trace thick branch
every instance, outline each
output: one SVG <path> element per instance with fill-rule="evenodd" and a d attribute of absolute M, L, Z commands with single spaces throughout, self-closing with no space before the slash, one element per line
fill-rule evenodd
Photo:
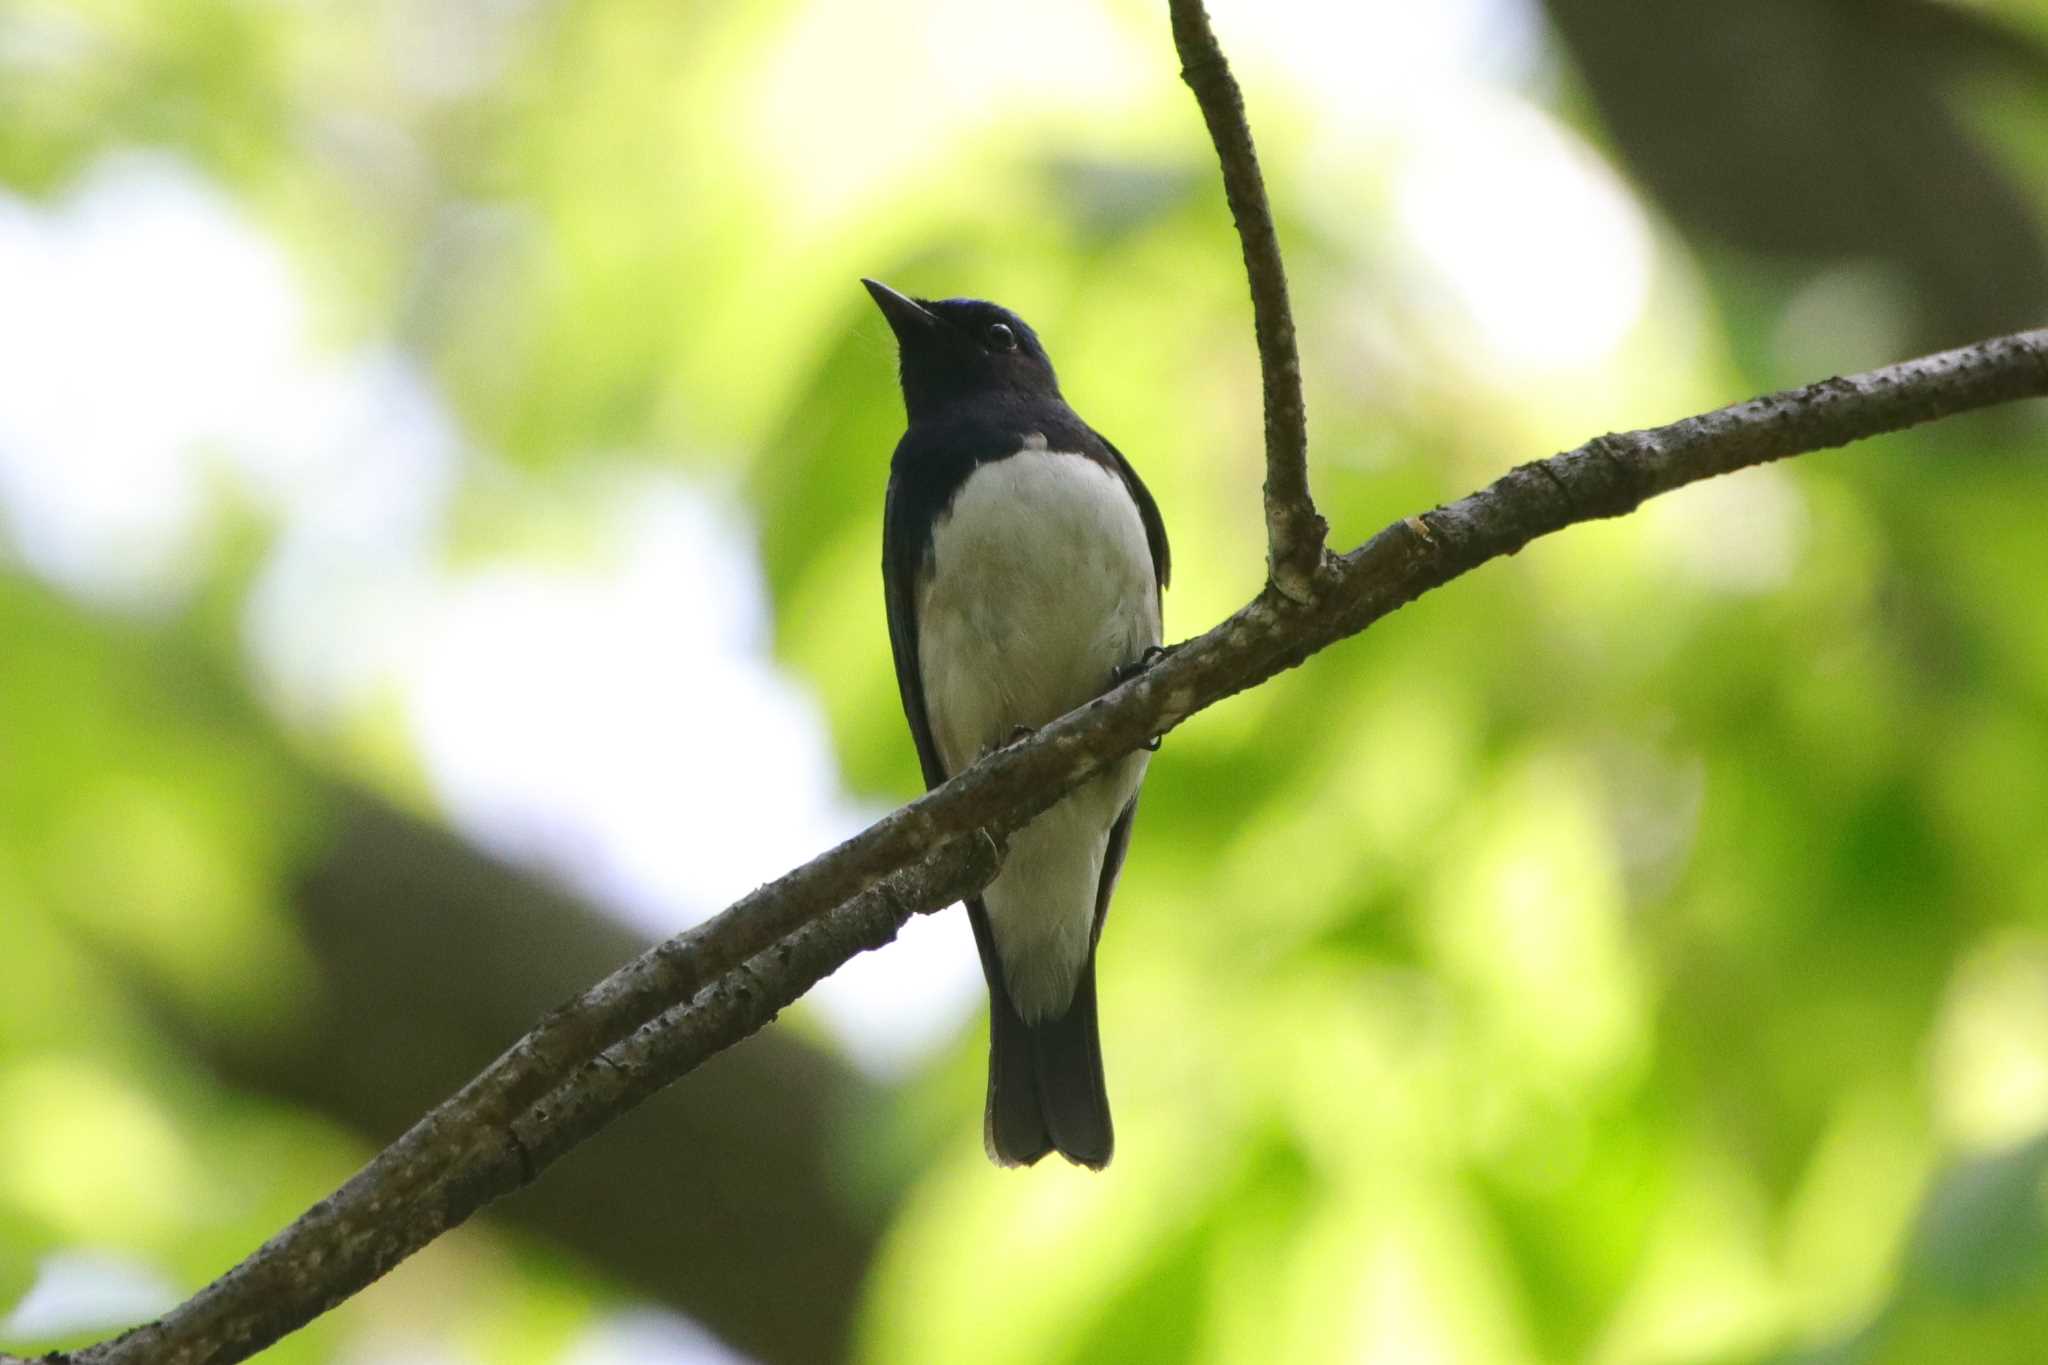
<path fill-rule="evenodd" d="M 758 1026 L 815 979 L 917 911 L 945 904 L 982 886 L 995 869 L 981 832 L 1011 831 L 1096 769 L 1225 697 L 1253 686 L 1471 569 L 1573 523 L 1626 514 L 1647 498 L 1711 476 L 2018 399 L 2048 396 L 2048 329 L 2025 332 L 1847 378 L 1832 379 L 1653 429 L 1598 438 L 1575 450 L 1519 467 L 1461 501 L 1393 524 L 1330 565 L 1314 600 L 1295 608 L 1261 597 L 1124 684 L 973 767 L 691 931 L 647 953 L 550 1016 L 484 1073 L 331 1196 L 200 1295 L 151 1326 L 76 1355 L 80 1362 L 224 1362 L 238 1360 L 341 1300 L 701 1059 Z"/>
<path fill-rule="evenodd" d="M 650 940 L 542 880 L 499 864 L 454 833 L 354 789 L 308 776 L 305 795 L 318 802 L 326 835 L 288 884 L 291 927 L 318 966 L 319 990 L 290 1030 L 256 1030 L 188 1005 L 138 973 L 128 990 L 153 1002 L 156 1023 L 228 1081 L 305 1105 L 349 1125 L 381 1147 L 460 1086 L 548 1009 L 648 946 Z M 625 1291 L 676 1307 L 761 1365 L 793 1365 L 844 1356 L 890 1197 L 848 1199 L 832 1134 L 876 1111 L 885 1094 L 820 1039 L 774 1029 L 651 1101 L 596 1149 L 491 1208 L 499 1226 L 538 1235 L 582 1260 Z M 764 1285 L 806 1304 L 805 1313 L 763 1311 Z M 677 1256 L 676 1246 L 718 1246 L 718 1256 Z"/>
<path fill-rule="evenodd" d="M 83 1364 L 183 1365 L 243 1360 L 348 1297 L 492 1200 L 528 1184 L 555 1159 L 710 1056 L 744 1039 L 858 952 L 886 944 L 913 913 L 950 904 L 984 886 L 999 866 L 998 848 L 987 836 L 972 834 L 942 846 L 921 861 L 807 923 L 680 1004 L 555 1080 L 560 1083 L 510 1122 L 499 1124 L 446 1103 L 331 1195 L 198 1295 L 151 1324 L 65 1358 Z"/>
<path fill-rule="evenodd" d="M 1262 374 L 1267 474 L 1263 494 L 1268 536 L 1269 583 L 1291 602 L 1308 603 L 1323 562 L 1327 524 L 1315 509 L 1308 485 L 1306 418 L 1301 369 L 1283 261 L 1239 87 L 1213 33 L 1202 0 L 1170 0 L 1171 26 L 1184 80 L 1197 98 L 1219 160 L 1228 204 L 1239 234 L 1254 308 L 1255 330 Z"/>
<path fill-rule="evenodd" d="M 773 1021 L 774 1016 L 857 953 L 885 946 L 914 914 L 943 908 L 974 894 L 992 880 L 1001 865 L 1001 848 L 993 838 L 977 830 L 954 840 L 918 864 L 809 923 L 752 958 L 683 1005 L 673 1007 L 593 1059 L 514 1124 L 514 1132 L 532 1164 L 528 1178 L 626 1112 L 722 1050 Z"/>

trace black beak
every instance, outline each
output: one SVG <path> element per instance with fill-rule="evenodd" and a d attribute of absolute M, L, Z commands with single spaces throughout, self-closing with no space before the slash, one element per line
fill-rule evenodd
<path fill-rule="evenodd" d="M 938 319 L 914 299 L 910 298 L 871 278 L 863 278 L 862 282 L 888 321 L 900 344 L 908 343 L 914 337 L 927 333 L 937 326 Z"/>

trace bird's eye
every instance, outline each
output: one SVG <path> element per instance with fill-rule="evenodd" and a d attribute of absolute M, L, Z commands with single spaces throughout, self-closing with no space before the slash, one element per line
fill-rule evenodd
<path fill-rule="evenodd" d="M 991 348 L 998 351 L 1010 351 L 1016 349 L 1017 343 L 1013 330 L 1006 323 L 996 322 L 987 329 L 986 337 Z"/>

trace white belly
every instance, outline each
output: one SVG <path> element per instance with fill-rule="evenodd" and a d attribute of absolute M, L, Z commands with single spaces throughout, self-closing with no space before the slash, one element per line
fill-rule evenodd
<path fill-rule="evenodd" d="M 958 772 L 1021 726 L 1037 728 L 1105 690 L 1118 670 L 1162 640 L 1154 572 L 1142 521 L 1128 492 L 1115 473 L 1078 454 L 1029 450 L 978 467 L 934 528 L 932 557 L 918 588 L 919 660 L 933 738 L 948 773 Z M 1013 836 L 1003 871 L 982 893 L 1011 996 L 1027 1022 L 1061 1014 L 1069 1003 L 1089 948 L 1097 890 L 1109 828 L 1139 787 L 1149 755 L 1139 751 L 1087 783 Z"/>

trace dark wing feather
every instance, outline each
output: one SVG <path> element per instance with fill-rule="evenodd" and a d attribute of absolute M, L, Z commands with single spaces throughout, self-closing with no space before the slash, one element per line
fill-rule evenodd
<path fill-rule="evenodd" d="M 902 480 L 893 474 L 888 486 L 885 505 L 883 568 L 887 619 L 901 702 L 912 733 L 927 788 L 936 788 L 946 779 L 927 715 L 919 656 L 919 645 L 915 606 L 916 586 L 929 545 L 929 516 L 920 518 L 908 508 Z"/>
<path fill-rule="evenodd" d="M 1158 586 L 1162 590 L 1168 585 L 1170 574 L 1170 552 L 1162 517 L 1154 500 L 1131 464 L 1112 443 L 1098 433 L 1094 433 L 1105 449 L 1138 508 L 1155 568 Z"/>
<path fill-rule="evenodd" d="M 1110 830 L 1098 885 L 1097 901 L 1092 933 L 1094 941 L 1099 941 L 1106 915 L 1127 851 L 1138 798 L 1134 795 Z"/>
<path fill-rule="evenodd" d="M 1162 517 L 1154 500 L 1130 463 L 1112 443 L 1098 433 L 1093 433 L 1105 449 L 1138 508 L 1156 571 L 1157 589 L 1162 595 L 1170 576 L 1170 551 Z M 1099 938 L 1110 900 L 1127 850 L 1136 804 L 1135 795 L 1110 831 L 1099 884 L 1094 933 Z"/>

